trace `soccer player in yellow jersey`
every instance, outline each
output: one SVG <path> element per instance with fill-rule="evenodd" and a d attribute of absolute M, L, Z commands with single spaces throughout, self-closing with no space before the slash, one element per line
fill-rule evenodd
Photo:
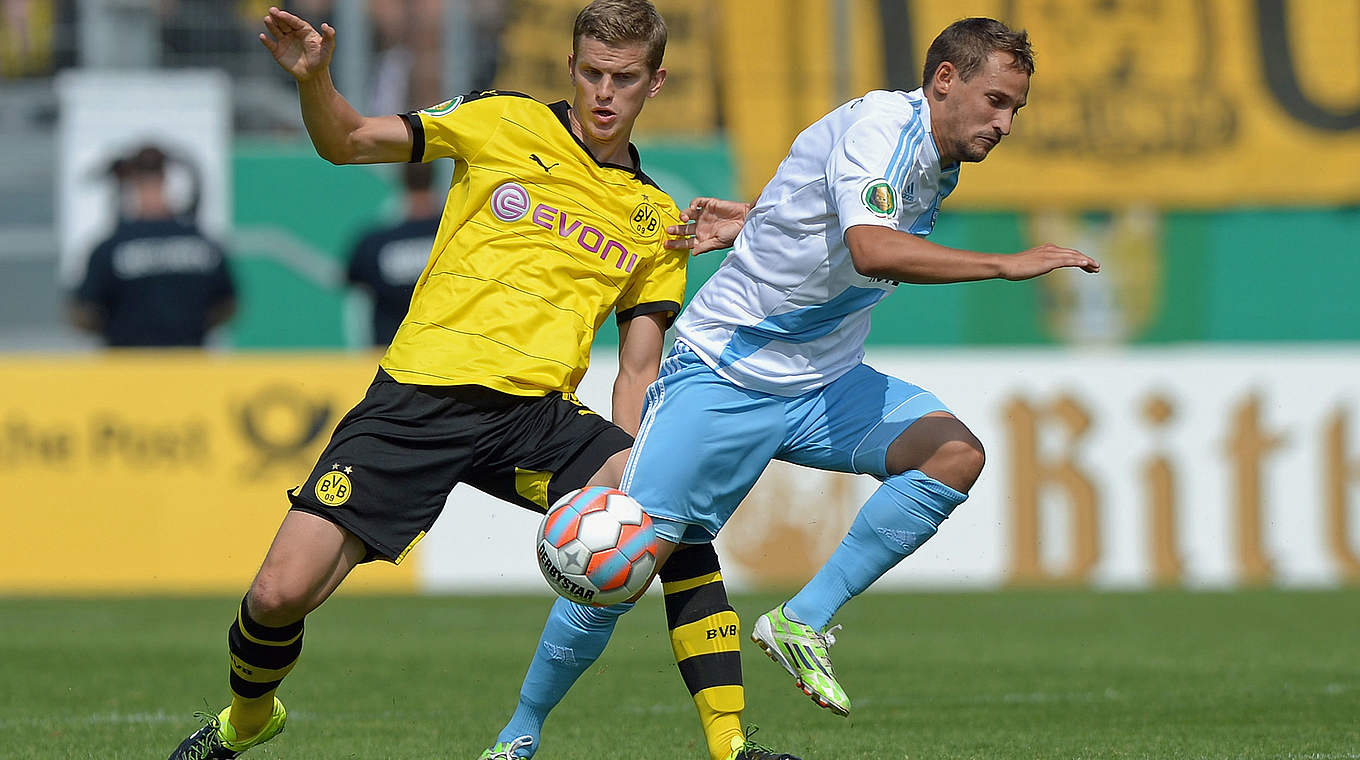
<path fill-rule="evenodd" d="M 287 717 L 274 692 L 300 656 L 304 617 L 327 599 L 357 564 L 377 559 L 400 563 L 436 520 L 452 487 L 461 482 L 540 513 L 564 493 L 588 485 L 617 486 L 640 418 L 645 388 L 657 376 L 665 329 L 681 307 L 687 253 L 666 248 L 666 228 L 681 222 L 675 203 L 648 179 L 629 140 L 636 116 L 664 84 L 665 23 L 647 0 L 595 0 L 577 16 L 569 65 L 575 99 L 547 105 L 518 94 L 489 92 L 459 97 L 413 114 L 363 117 L 336 91 L 329 72 L 336 31 L 271 7 L 260 40 L 297 82 L 304 123 L 319 154 L 336 165 L 455 159 L 454 177 L 429 261 L 414 290 L 410 307 L 363 400 L 342 419 L 308 479 L 289 494 L 291 506 L 229 630 L 231 704 L 179 744 L 170 760 L 232 758 L 277 736 Z M 735 622 L 711 546 L 670 563 L 682 569 L 662 577 L 685 597 L 667 607 L 676 651 L 711 744 L 722 741 L 721 757 L 750 760 L 785 758 L 759 749 L 740 738 L 741 685 L 735 637 L 729 651 L 694 651 L 695 620 Z M 613 313 L 620 327 L 619 370 L 613 387 L 611 423 L 582 405 L 572 394 L 585 373 L 596 330 Z M 579 664 L 601 654 L 571 646 L 614 624 L 628 604 L 607 608 L 572 607 L 569 630 L 544 631 Z M 490 748 L 482 756 L 507 759 L 532 755 L 544 715 L 521 711 L 516 716 L 532 738 Z"/>

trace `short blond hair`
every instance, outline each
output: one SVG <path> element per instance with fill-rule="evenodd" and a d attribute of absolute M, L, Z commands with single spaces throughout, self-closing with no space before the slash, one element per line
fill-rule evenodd
<path fill-rule="evenodd" d="M 647 51 L 647 65 L 654 72 L 661 67 L 667 40 L 667 30 L 664 20 L 649 0 L 595 0 L 580 11 L 575 22 L 573 34 L 573 53 L 578 52 L 581 38 L 589 37 L 609 45 L 633 44 L 638 43 L 645 44 Z"/>

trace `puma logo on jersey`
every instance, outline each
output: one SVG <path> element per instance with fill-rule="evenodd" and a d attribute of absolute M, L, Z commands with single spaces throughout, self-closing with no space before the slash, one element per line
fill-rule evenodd
<path fill-rule="evenodd" d="M 550 166 L 546 165 L 542 159 L 537 154 L 531 153 L 530 158 L 543 168 L 545 171 L 550 173 L 551 169 L 561 164 L 560 162 L 556 162 Z"/>

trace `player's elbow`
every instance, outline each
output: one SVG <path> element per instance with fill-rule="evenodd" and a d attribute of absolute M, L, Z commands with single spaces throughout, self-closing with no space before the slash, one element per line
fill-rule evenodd
<path fill-rule="evenodd" d="M 363 145 L 354 132 L 337 135 L 331 139 L 313 142 L 319 156 L 333 165 L 340 166 L 362 163 Z"/>
<path fill-rule="evenodd" d="M 858 273 L 866 277 L 891 279 L 893 259 L 884 243 L 883 228 L 865 225 L 851 227 L 845 234 L 845 240 L 850 253 L 852 265 Z"/>
<path fill-rule="evenodd" d="M 870 255 L 855 255 L 852 250 L 852 262 L 856 271 L 863 276 L 874 278 L 892 279 L 890 275 L 892 270 L 885 261 Z"/>
<path fill-rule="evenodd" d="M 340 166 L 348 165 L 356 163 L 353 151 L 348 149 L 337 146 L 329 146 L 317 145 L 316 149 L 319 156 L 333 165 Z"/>

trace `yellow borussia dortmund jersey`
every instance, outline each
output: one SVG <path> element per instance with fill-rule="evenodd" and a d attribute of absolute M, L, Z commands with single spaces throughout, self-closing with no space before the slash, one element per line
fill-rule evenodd
<path fill-rule="evenodd" d="M 428 385 L 477 384 L 510 394 L 531 395 L 574 391 L 586 371 L 595 333 L 613 311 L 620 323 L 644 314 L 665 313 L 672 319 L 683 300 L 687 252 L 664 249 L 665 228 L 680 221 L 674 202 L 637 168 L 599 164 L 568 128 L 566 101 L 549 106 L 519 94 L 487 92 L 454 100 L 405 116 L 413 131 L 413 161 L 456 158 L 453 180 L 430 259 L 415 287 L 410 308 L 380 365 L 399 382 Z"/>

